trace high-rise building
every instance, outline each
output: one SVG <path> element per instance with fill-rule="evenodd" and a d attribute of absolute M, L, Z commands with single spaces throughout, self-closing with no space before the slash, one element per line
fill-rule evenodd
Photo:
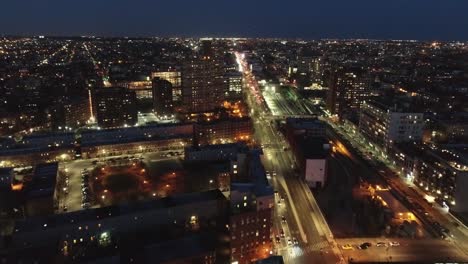
<path fill-rule="evenodd" d="M 153 78 L 152 83 L 153 93 L 152 91 L 153 99 L 153 107 L 155 111 L 159 114 L 167 114 L 172 112 L 173 107 L 172 85 L 169 81 L 159 78 Z"/>
<path fill-rule="evenodd" d="M 363 69 L 355 67 L 356 68 L 341 68 L 333 70 L 330 75 L 329 88 L 327 95 L 326 102 L 328 111 L 333 115 L 337 115 L 340 118 L 348 116 L 353 113 L 357 113 L 359 110 L 362 103 L 367 97 L 371 96 L 371 79 L 368 73 L 366 73 Z"/>
<path fill-rule="evenodd" d="M 173 101 L 180 101 L 181 99 L 182 94 L 181 87 L 182 80 L 181 79 L 181 72 L 180 70 L 176 70 L 172 68 L 170 68 L 164 71 L 156 71 L 151 73 L 151 77 L 152 79 L 156 78 L 160 78 L 164 80 L 166 80 L 170 82 L 172 86 L 172 91 Z"/>
<path fill-rule="evenodd" d="M 75 100 L 71 100 L 67 101 L 64 105 L 64 113 L 65 125 L 71 127 L 76 127 L 83 126 L 89 120 L 90 116 L 90 108 L 88 102 L 86 98 L 79 98 Z"/>
<path fill-rule="evenodd" d="M 96 117 L 98 125 L 104 127 L 113 127 L 132 126 L 136 124 L 137 122 L 136 95 L 134 91 L 131 91 L 124 88 L 117 87 L 113 88 L 105 88 L 94 90 L 93 103 Z"/>
<path fill-rule="evenodd" d="M 243 78 L 242 73 L 241 73 L 237 71 L 230 71 L 226 73 L 226 80 L 228 87 L 229 98 L 238 98 L 242 96 L 242 83 L 243 85 L 242 78 Z"/>
<path fill-rule="evenodd" d="M 205 45 L 201 49 L 200 53 L 196 56 L 190 59 L 183 65 L 182 74 L 182 101 L 185 113 L 193 113 L 210 112 L 220 106 L 227 95 L 227 87 L 224 76 L 224 66 L 221 60 L 214 56 L 210 50 L 210 47 Z"/>
<path fill-rule="evenodd" d="M 377 98 L 365 101 L 361 108 L 359 124 L 359 128 L 361 132 L 376 144 L 384 148 L 387 148 L 396 143 L 412 141 L 419 141 L 422 139 L 424 124 L 423 113 L 419 113 L 410 109 L 409 106 L 399 101 L 378 100 Z"/>

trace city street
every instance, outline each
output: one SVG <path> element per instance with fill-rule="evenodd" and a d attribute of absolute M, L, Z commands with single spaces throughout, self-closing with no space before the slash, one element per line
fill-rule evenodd
<path fill-rule="evenodd" d="M 262 92 L 256 81 L 248 71 L 244 76 L 250 91 L 256 91 L 247 94 L 249 104 L 253 110 L 255 137 L 264 147 L 265 159 L 264 165 L 268 171 L 275 171 L 276 175 L 271 177 L 273 186 L 285 200 L 282 204 L 275 209 L 275 225 L 274 236 L 279 235 L 282 229 L 286 236 L 277 247 L 278 253 L 282 255 L 286 262 L 297 263 L 314 260 L 327 261 L 340 261 L 340 250 L 331 246 L 333 243 L 332 234 L 312 194 L 307 186 L 295 176 L 294 168 L 295 164 L 294 157 L 290 151 L 283 151 L 282 146 L 288 145 L 271 120 L 281 119 L 287 116 L 305 116 L 313 114 L 306 101 L 300 100 L 294 102 L 281 96 L 279 92 L 268 89 Z M 334 127 L 327 135 L 335 145 L 340 146 L 337 153 L 333 154 L 330 160 L 331 171 L 341 176 L 340 183 L 347 183 L 348 189 L 343 189 L 344 192 L 351 192 L 351 188 L 358 181 L 364 181 L 375 184 L 385 184 L 384 180 L 378 176 L 380 168 L 370 166 L 364 163 L 362 158 L 354 156 L 354 151 L 348 151 L 341 141 L 341 134 L 350 131 L 342 128 Z M 445 241 L 431 240 L 430 246 L 440 243 L 446 247 L 447 256 L 456 256 L 460 259 L 466 258 L 459 249 L 465 247 L 456 242 L 457 248 Z M 452 232 L 453 240 L 468 241 L 460 225 Z M 406 251 L 395 255 L 393 259 L 413 261 L 410 257 L 413 252 Z M 375 261 L 383 261 L 381 254 L 369 254 L 365 259 Z M 299 239 L 299 245 L 287 245 L 287 237 Z M 258 94 L 262 94 L 265 104 L 259 103 Z M 418 256 L 417 251 L 421 248 L 415 243 L 414 254 Z M 281 219 L 283 215 L 287 218 L 287 224 L 281 223 Z M 441 215 L 440 210 L 432 214 Z M 441 223 L 451 225 L 440 219 Z M 358 255 L 354 257 L 366 256 L 366 254 Z M 421 222 L 417 219 L 415 220 L 422 226 Z M 426 208 L 431 212 L 435 209 Z M 360 175 L 354 174 L 358 170 Z M 349 134 L 347 139 L 352 138 Z M 394 196 L 389 197 L 396 200 Z"/>
<path fill-rule="evenodd" d="M 286 263 L 335 263 L 340 262 L 341 257 L 340 252 L 333 239 L 333 236 L 310 190 L 306 184 L 298 178 L 294 170 L 295 162 L 291 151 L 283 151 L 282 146 L 286 146 L 287 144 L 276 128 L 274 128 L 269 119 L 260 118 L 260 116 L 265 115 L 267 110 L 261 100 L 254 99 L 252 93 L 247 93 L 249 105 L 253 111 L 255 137 L 257 143 L 266 144 L 276 143 L 271 147 L 264 148 L 264 163 L 266 170 L 275 173 L 272 177 L 272 184 L 279 196 L 284 198 L 284 202 L 276 206 L 274 217 L 274 236 L 279 235 L 283 228 L 286 237 L 295 238 L 299 241 L 299 245 L 287 245 L 283 238 L 279 246 L 277 244 L 277 253 L 283 256 Z M 248 91 L 259 91 L 258 85 L 249 72 L 244 75 L 246 83 L 249 87 Z M 241 62 L 243 70 L 247 68 L 245 62 L 241 60 L 240 54 L 236 54 Z M 283 214 L 287 220 L 287 226 L 281 222 Z"/>
<path fill-rule="evenodd" d="M 364 238 L 351 238 L 349 239 L 337 239 L 338 244 L 341 246 L 350 244 L 354 248 L 343 250 L 343 254 L 346 260 L 358 262 L 371 262 L 375 261 L 384 262 L 428 262 L 432 263 L 437 262 L 462 262 L 467 260 L 463 257 L 463 253 L 452 244 L 446 241 L 435 239 L 428 239 L 416 240 L 408 239 Z M 358 249 L 358 246 L 365 242 L 368 242 L 372 244 L 368 249 Z M 400 246 L 389 246 L 389 242 L 398 242 Z M 384 242 L 386 246 L 376 246 L 380 242 Z"/>
<path fill-rule="evenodd" d="M 363 135 L 355 135 L 358 133 L 353 133 L 351 129 L 346 129 L 331 122 L 337 132 L 345 138 L 352 144 L 354 148 L 358 149 L 362 152 L 371 152 L 373 157 L 378 159 L 385 163 L 385 167 L 374 165 L 374 171 L 387 181 L 392 188 L 414 204 L 419 204 L 430 217 L 431 220 L 439 222 L 440 224 L 449 228 L 451 236 L 447 238 L 453 242 L 453 244 L 464 252 L 465 259 L 468 259 L 468 228 L 445 210 L 439 206 L 431 206 L 424 200 L 425 194 L 416 186 L 406 179 L 401 177 L 395 177 L 395 175 L 399 175 L 398 171 L 378 149 L 370 147 L 361 136 Z"/>

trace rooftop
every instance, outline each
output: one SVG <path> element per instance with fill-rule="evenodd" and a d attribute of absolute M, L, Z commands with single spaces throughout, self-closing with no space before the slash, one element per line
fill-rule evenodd
<path fill-rule="evenodd" d="M 57 227 L 74 223 L 78 223 L 91 221 L 95 221 L 99 219 L 113 218 L 128 214 L 129 214 L 152 210 L 161 210 L 193 203 L 202 202 L 225 200 L 225 196 L 218 190 L 212 190 L 204 192 L 183 194 L 175 196 L 171 196 L 160 199 L 146 201 L 129 204 L 123 204 L 79 211 L 56 215 L 52 215 L 43 217 L 32 217 L 25 219 L 18 220 L 15 224 L 15 232 L 37 231 L 44 228 L 44 226 L 51 227 Z"/>
<path fill-rule="evenodd" d="M 309 159 L 322 159 L 326 158 L 329 153 L 329 151 L 326 146 L 330 143 L 324 138 L 315 138 L 300 136 L 298 136 L 296 140 L 301 152 L 303 153 L 304 158 Z"/>
<path fill-rule="evenodd" d="M 416 111 L 412 105 L 411 101 L 406 98 L 400 97 L 391 98 L 385 97 L 386 98 L 378 97 L 373 97 L 365 101 L 367 104 L 371 105 L 380 109 L 383 111 L 391 112 L 410 113 L 418 113 L 418 111 Z"/>

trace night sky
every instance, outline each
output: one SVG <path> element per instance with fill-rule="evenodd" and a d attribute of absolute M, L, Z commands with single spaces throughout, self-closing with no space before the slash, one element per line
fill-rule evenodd
<path fill-rule="evenodd" d="M 3 0 L 0 9 L 0 34 L 27 35 L 67 35 L 136 36 L 195 36 L 283 37 L 311 39 L 326 38 L 367 38 L 390 39 L 451 40 L 468 40 L 468 1 L 464 0 L 303 0 L 172 0 L 165 1 L 159 0 Z"/>

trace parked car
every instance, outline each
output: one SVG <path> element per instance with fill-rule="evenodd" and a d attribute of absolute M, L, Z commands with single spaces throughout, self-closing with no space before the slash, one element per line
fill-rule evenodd
<path fill-rule="evenodd" d="M 364 242 L 366 243 L 362 243 L 359 247 L 359 249 L 362 249 L 363 250 L 368 248 L 371 247 L 372 244 L 368 242 Z"/>
<path fill-rule="evenodd" d="M 295 238 L 293 238 L 293 243 L 294 245 L 298 245 L 299 243 L 299 241 Z"/>
<path fill-rule="evenodd" d="M 286 217 L 284 215 L 281 217 L 281 221 L 283 224 L 286 223 Z"/>
<path fill-rule="evenodd" d="M 400 243 L 396 241 L 393 241 L 388 244 L 393 247 L 400 246 Z"/>
<path fill-rule="evenodd" d="M 352 250 L 353 249 L 352 245 L 348 244 L 343 245 L 342 246 L 341 245 L 342 249 L 347 250 Z"/>
<path fill-rule="evenodd" d="M 276 239 L 276 243 L 280 243 L 280 236 L 277 235 L 275 238 Z"/>

